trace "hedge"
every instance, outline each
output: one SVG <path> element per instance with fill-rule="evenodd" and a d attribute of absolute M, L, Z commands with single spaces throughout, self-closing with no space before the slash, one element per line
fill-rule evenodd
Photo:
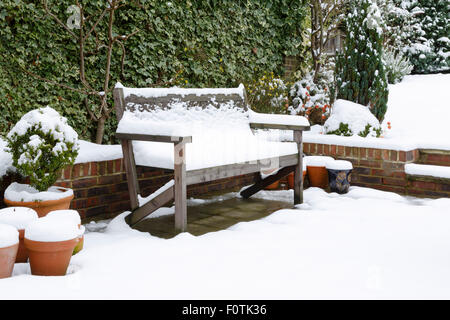
<path fill-rule="evenodd" d="M 119 35 L 128 34 L 139 28 L 137 33 L 127 40 L 123 74 L 120 68 L 122 53 L 119 47 L 115 48 L 110 83 L 121 82 L 126 86 L 159 86 L 216 87 L 236 86 L 241 82 L 247 82 L 267 72 L 283 74 L 283 57 L 289 55 L 298 55 L 302 50 L 301 26 L 307 13 L 306 2 L 297 0 L 200 0 L 164 2 L 156 0 L 141 1 L 127 1 L 127 5 L 119 9 L 115 23 L 114 32 Z M 83 139 L 92 140 L 95 135 L 95 124 L 88 117 L 84 103 L 98 103 L 80 94 L 39 80 L 26 74 L 23 70 L 28 70 L 42 77 L 77 88 L 82 88 L 78 74 L 78 49 L 75 40 L 51 18 L 45 14 L 41 1 L 3 0 L 0 4 L 0 99 L 2 114 L 0 121 L 0 133 L 5 134 L 25 112 L 48 104 L 68 118 L 70 123 Z M 87 58 L 86 67 L 87 77 L 101 87 L 105 58 L 105 54 L 95 54 L 95 37 L 91 37 L 87 47 L 94 53 Z M 51 0 L 48 7 L 64 22 L 71 15 L 65 10 L 76 1 L 62 0 Z M 83 4 L 87 14 L 96 17 L 106 4 L 105 0 L 84 0 Z M 111 142 L 116 123 L 114 113 L 106 123 L 104 142 Z M 98 41 L 105 40 L 105 19 L 99 25 Z"/>

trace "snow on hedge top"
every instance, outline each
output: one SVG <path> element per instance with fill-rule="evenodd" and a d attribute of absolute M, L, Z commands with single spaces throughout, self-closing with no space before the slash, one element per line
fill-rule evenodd
<path fill-rule="evenodd" d="M 52 186 L 46 191 L 40 192 L 36 189 L 27 184 L 20 184 L 16 182 L 12 182 L 5 191 L 4 196 L 6 198 L 9 200 L 19 202 L 30 202 L 52 200 L 57 200 L 68 197 L 73 195 L 73 190 L 61 187 Z"/>
<path fill-rule="evenodd" d="M 73 239 L 78 237 L 80 233 L 78 226 L 69 220 L 56 219 L 47 217 L 43 217 L 31 223 L 26 227 L 25 232 L 25 238 L 31 240 L 36 241 L 49 242 L 64 241 Z"/>
<path fill-rule="evenodd" d="M 34 209 L 23 207 L 9 207 L 0 210 L 0 223 L 5 224 L 11 225 L 15 227 L 19 230 L 25 229 L 28 224 L 38 219 L 38 215 Z"/>
<path fill-rule="evenodd" d="M 379 122 L 367 107 L 353 102 L 341 99 L 339 99 L 334 103 L 330 117 L 327 120 L 324 125 L 325 132 L 332 132 L 339 129 L 341 123 L 347 124 L 353 135 L 357 135 L 365 130 L 368 123 L 373 129 L 378 129 L 381 127 Z M 376 136 L 373 131 L 367 136 Z"/>
<path fill-rule="evenodd" d="M 237 88 L 181 88 L 177 87 L 167 88 L 130 88 L 124 87 L 119 81 L 114 88 L 123 88 L 124 98 L 126 98 L 131 95 L 134 95 L 147 98 L 153 98 L 166 96 L 169 94 L 179 95 L 183 96 L 193 94 L 198 95 L 196 96 L 202 95 L 211 94 L 215 95 L 220 94 L 228 95 L 237 94 L 244 98 L 244 85 L 240 84 Z"/>
<path fill-rule="evenodd" d="M 0 248 L 3 248 L 11 246 L 17 244 L 19 241 L 19 233 L 16 228 L 10 225 L 4 224 L 0 224 Z"/>
<path fill-rule="evenodd" d="M 79 214 L 78 211 L 74 210 L 56 210 L 49 212 L 46 216 L 46 217 L 54 219 L 61 219 L 72 222 L 73 223 L 77 226 L 81 224 L 81 219 Z"/>
<path fill-rule="evenodd" d="M 64 148 L 64 143 L 70 142 L 71 143 L 76 144 L 78 140 L 78 135 L 72 127 L 67 123 L 67 119 L 63 117 L 56 111 L 50 107 L 47 107 L 36 109 L 29 112 L 24 115 L 9 132 L 7 137 L 10 138 L 15 134 L 21 136 L 25 134 L 27 130 L 37 125 L 40 125 L 43 132 L 46 133 L 51 133 L 55 139 L 61 143 L 55 146 L 55 149 Z M 38 143 L 38 141 L 30 142 L 31 143 Z"/>

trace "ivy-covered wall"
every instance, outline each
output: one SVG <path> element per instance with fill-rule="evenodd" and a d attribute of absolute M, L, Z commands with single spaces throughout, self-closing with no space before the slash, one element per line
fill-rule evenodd
<path fill-rule="evenodd" d="M 302 50 L 301 26 L 307 12 L 304 0 L 193 0 L 183 1 L 136 0 L 123 2 L 127 4 L 118 10 L 113 32 L 119 36 L 140 30 L 125 42 L 124 72 L 120 72 L 123 50 L 118 46 L 114 49 L 111 70 L 111 84 L 120 81 L 126 86 L 172 86 L 213 87 L 236 86 L 241 82 L 246 82 L 266 72 L 283 73 L 283 56 L 299 55 Z M 0 5 L 0 133 L 6 134 L 11 127 L 26 111 L 48 104 L 63 114 L 83 139 L 94 139 L 96 125 L 89 118 L 84 104 L 99 103 L 78 93 L 40 80 L 27 74 L 24 69 L 43 77 L 76 88 L 83 88 L 79 79 L 79 53 L 76 40 L 44 12 L 41 0 L 30 1 L 18 0 L 1 0 Z M 105 49 L 97 45 L 106 39 L 106 18 L 96 28 L 98 32 L 87 41 L 86 76 L 100 90 L 106 62 Z M 49 0 L 49 9 L 63 22 L 72 14 L 66 10 L 75 0 Z M 93 22 L 107 4 L 106 0 L 83 0 L 83 6 Z M 116 125 L 114 113 L 107 122 L 104 142 L 110 142 Z"/>

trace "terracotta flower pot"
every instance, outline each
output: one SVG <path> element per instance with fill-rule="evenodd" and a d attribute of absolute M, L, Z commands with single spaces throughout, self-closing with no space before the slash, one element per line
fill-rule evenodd
<path fill-rule="evenodd" d="M 19 231 L 19 243 L 17 255 L 15 263 L 26 263 L 28 260 L 29 255 L 24 243 L 24 235 L 25 231 L 26 230 L 22 229 L 17 231 Z"/>
<path fill-rule="evenodd" d="M 265 190 L 275 190 L 279 188 L 279 181 L 275 181 L 275 182 L 271 184 L 266 187 L 265 186 Z"/>
<path fill-rule="evenodd" d="M 72 240 L 49 242 L 35 241 L 25 238 L 24 241 L 29 253 L 29 259 L 32 275 L 53 276 L 65 276 L 68 268 L 73 251 L 79 240 L 78 238 L 70 239 Z"/>
<path fill-rule="evenodd" d="M 0 248 L 0 279 L 10 277 L 12 274 L 17 253 L 19 247 L 19 243 L 6 247 Z"/>
<path fill-rule="evenodd" d="M 327 189 L 328 183 L 328 173 L 326 167 L 326 162 L 335 160 L 331 157 L 327 156 L 307 156 L 306 160 L 308 179 L 311 187 L 318 187 L 323 189 Z"/>
<path fill-rule="evenodd" d="M 289 188 L 292 189 L 294 188 L 294 174 L 292 171 L 287 177 Z M 303 172 L 303 181 L 305 181 L 305 179 L 307 172 L 305 169 Z"/>
<path fill-rule="evenodd" d="M 26 202 L 14 201 L 8 200 L 5 196 L 4 201 L 7 206 L 19 206 L 26 207 L 34 209 L 37 213 L 39 217 L 43 217 L 49 213 L 50 211 L 59 210 L 69 209 L 71 201 L 74 197 L 73 193 L 70 196 L 56 200 L 48 200 L 42 201 Z"/>
<path fill-rule="evenodd" d="M 318 187 L 324 189 L 326 189 L 328 185 L 328 174 L 327 170 L 325 166 L 308 166 L 308 177 L 310 184 L 311 187 Z"/>
<path fill-rule="evenodd" d="M 38 219 L 37 213 L 32 209 L 24 207 L 9 207 L 0 210 L 0 223 L 9 225 L 14 227 L 18 230 L 19 247 L 16 259 L 16 263 L 26 263 L 28 259 L 28 252 L 25 246 L 23 241 L 24 237 L 25 229 L 28 224 Z"/>

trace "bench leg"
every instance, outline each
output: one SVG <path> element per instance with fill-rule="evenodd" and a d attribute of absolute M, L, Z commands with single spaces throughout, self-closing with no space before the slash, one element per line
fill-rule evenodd
<path fill-rule="evenodd" d="M 185 152 L 185 143 L 179 143 L 175 144 L 174 151 L 174 187 L 175 209 L 175 229 L 180 232 L 185 232 L 187 228 L 187 196 L 186 175 Z"/>
<path fill-rule="evenodd" d="M 298 148 L 298 163 L 295 167 L 294 174 L 294 205 L 303 203 L 303 163 L 302 140 L 302 131 L 294 131 L 294 140 L 297 144 Z"/>
<path fill-rule="evenodd" d="M 131 205 L 131 209 L 133 210 L 139 207 L 138 198 L 139 190 L 139 186 L 137 178 L 136 167 L 132 145 L 132 141 L 128 140 L 122 140 L 121 143 L 123 154 L 123 158 L 127 179 L 128 188 L 129 192 Z"/>

